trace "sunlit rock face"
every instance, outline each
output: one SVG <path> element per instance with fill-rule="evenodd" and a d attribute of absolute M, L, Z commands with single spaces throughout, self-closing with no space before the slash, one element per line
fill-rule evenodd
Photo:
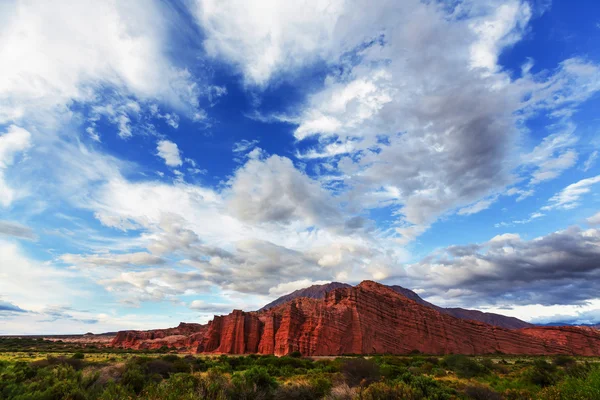
<path fill-rule="evenodd" d="M 600 355 L 600 332 L 593 329 L 570 327 L 533 327 L 511 330 L 476 321 L 457 318 L 412 300 L 389 287 L 370 281 L 365 281 L 357 286 L 331 290 L 321 299 L 299 297 L 267 310 L 252 312 L 236 310 L 226 316 L 217 316 L 206 325 L 181 323 L 177 328 L 147 331 L 120 331 L 112 342 L 112 346 L 139 349 L 155 349 L 164 346 L 195 353 L 240 354 L 272 354 L 280 356 L 296 351 L 306 356 L 318 356 L 352 354 L 406 354 L 416 351 L 428 354 L 485 354 L 494 353 L 536 355 L 553 354 Z"/>

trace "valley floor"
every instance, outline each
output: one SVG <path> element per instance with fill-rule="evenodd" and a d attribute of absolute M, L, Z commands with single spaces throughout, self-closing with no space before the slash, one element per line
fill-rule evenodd
<path fill-rule="evenodd" d="M 571 399 L 600 400 L 600 359 L 563 356 L 548 357 L 490 356 L 471 357 L 452 355 L 442 357 L 417 354 L 409 356 L 389 356 L 385 355 L 305 358 L 298 354 L 282 357 L 249 355 L 232 357 L 223 355 L 200 356 L 153 352 L 136 352 L 70 343 L 33 339 L 1 338 L 0 343 L 0 399 L 70 399 L 74 400 L 99 399 L 261 399 L 268 400 L 319 399 L 342 400 L 411 399 L 471 399 L 498 400 L 541 399 L 546 400 Z"/>

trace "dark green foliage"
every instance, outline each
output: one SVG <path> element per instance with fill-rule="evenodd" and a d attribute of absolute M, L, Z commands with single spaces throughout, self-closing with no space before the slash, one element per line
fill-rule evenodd
<path fill-rule="evenodd" d="M 269 374 L 266 368 L 255 366 L 243 372 L 234 374 L 232 378 L 232 385 L 231 394 L 232 398 L 252 400 L 255 399 L 266 399 L 271 398 L 275 389 L 278 385 L 276 380 L 271 376 Z"/>
<path fill-rule="evenodd" d="M 418 400 L 422 399 L 422 396 L 410 386 L 402 382 L 391 383 L 377 382 L 368 386 L 362 393 L 360 397 L 361 400 Z"/>
<path fill-rule="evenodd" d="M 75 359 L 83 360 L 85 358 L 85 354 L 81 352 L 76 352 L 78 353 L 73 354 L 72 358 Z"/>
<path fill-rule="evenodd" d="M 318 376 L 311 379 L 307 382 L 291 383 L 279 386 L 274 395 L 274 400 L 309 400 L 322 398 L 330 392 L 332 386 L 331 382 L 323 377 Z"/>
<path fill-rule="evenodd" d="M 431 378 L 424 376 L 417 376 L 410 379 L 410 386 L 415 389 L 416 393 L 430 400 L 444 400 L 451 399 L 455 391 L 444 386 L 437 381 Z"/>
<path fill-rule="evenodd" d="M 465 390 L 465 394 L 469 399 L 478 400 L 501 400 L 504 398 L 500 394 L 487 387 L 480 385 L 474 385 L 472 386 L 468 386 Z"/>
<path fill-rule="evenodd" d="M 349 386 L 356 386 L 360 385 L 365 386 L 379 379 L 380 377 L 380 372 L 379 365 L 374 361 L 363 358 L 353 358 L 344 360 L 341 366 L 341 370 Z"/>
<path fill-rule="evenodd" d="M 475 360 L 466 356 L 462 355 L 450 355 L 443 358 L 443 365 L 447 368 L 455 372 L 458 377 L 463 378 L 470 378 L 474 377 L 483 376 L 489 372 L 486 367 L 481 364 Z"/>
<path fill-rule="evenodd" d="M 301 352 L 297 351 L 296 351 L 289 353 L 289 357 L 296 358 L 301 358 L 302 356 Z"/>
<path fill-rule="evenodd" d="M 557 382 L 558 378 L 557 372 L 557 368 L 555 365 L 551 364 L 546 361 L 541 359 L 534 360 L 533 366 L 528 369 L 525 374 L 526 380 L 535 385 L 543 387 L 549 386 Z"/>
<path fill-rule="evenodd" d="M 572 357 L 567 355 L 558 355 L 554 357 L 553 361 L 552 361 L 554 365 L 561 367 L 565 367 L 570 366 L 576 364 L 576 360 Z"/>

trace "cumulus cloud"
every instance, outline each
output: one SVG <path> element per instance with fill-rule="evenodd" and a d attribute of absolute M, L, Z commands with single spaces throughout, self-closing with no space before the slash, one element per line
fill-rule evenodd
<path fill-rule="evenodd" d="M 179 148 L 178 148 L 177 144 L 168 140 L 162 140 L 157 142 L 157 155 L 162 158 L 167 166 L 172 167 L 182 166 L 182 161 Z"/>
<path fill-rule="evenodd" d="M 531 4 L 515 0 L 508 2 L 487 1 L 463 4 L 450 12 L 437 4 L 415 1 L 379 2 L 376 7 L 357 1 L 333 2 L 323 12 L 318 2 L 303 4 L 303 13 L 291 12 L 295 6 L 274 5 L 267 10 L 249 5 L 235 7 L 229 2 L 200 2 L 198 18 L 207 35 L 205 46 L 210 54 L 238 64 L 247 82 L 263 85 L 319 58 L 336 67 L 323 81 L 323 87 L 313 92 L 295 114 L 277 115 L 270 118 L 296 124 L 295 139 L 316 138 L 319 144 L 297 156 L 304 159 L 321 160 L 329 169 L 323 178 L 343 192 L 343 199 L 358 208 L 396 207 L 400 217 L 398 234 L 410 239 L 423 232 L 438 218 L 447 212 L 472 213 L 491 205 L 491 198 L 516 182 L 514 170 L 527 177 L 531 186 L 557 177 L 577 162 L 575 127 L 569 119 L 579 105 L 598 90 L 598 66 L 578 58 L 567 59 L 554 70 L 531 74 L 532 61 L 523 66 L 522 76 L 513 80 L 497 65 L 498 55 L 526 35 L 529 20 L 538 12 Z M 517 142 L 521 122 L 539 112 L 548 112 L 566 131 L 550 136 L 517 161 L 511 155 L 520 152 Z M 533 188 L 515 188 L 520 200 L 532 194 Z M 263 23 L 264 13 L 278 16 Z M 367 10 L 359 15 L 350 10 Z M 323 27 L 324 20 L 331 22 L 327 28 Z M 384 144 L 380 140 L 381 135 L 387 136 Z"/>
<path fill-rule="evenodd" d="M 323 226 L 334 222 L 341 217 L 333 201 L 324 189 L 315 181 L 295 168 L 290 159 L 277 156 L 272 156 L 266 160 L 250 160 L 241 168 L 237 171 L 231 182 L 231 197 L 230 204 L 237 217 L 244 221 L 261 222 L 289 223 L 299 219 L 310 225 L 316 225 Z"/>
<path fill-rule="evenodd" d="M 300 3 L 271 0 L 259 3 L 204 0 L 198 0 L 196 14 L 198 21 L 206 36 L 204 46 L 209 55 L 222 58 L 237 66 L 242 73 L 246 82 L 255 85 L 266 85 L 271 77 L 281 72 L 302 66 L 317 58 L 331 39 L 344 4 L 344 0 L 338 0 L 326 3 L 314 1 Z"/>
<path fill-rule="evenodd" d="M 436 295 L 460 305 L 477 304 L 482 305 L 489 304 L 502 305 L 535 304 L 549 305 L 560 304 L 582 304 L 598 295 L 593 283 L 600 277 L 600 269 L 597 260 L 600 255 L 600 231 L 593 229 L 583 230 L 577 227 L 571 227 L 564 230 L 530 240 L 523 240 L 519 235 L 511 234 L 500 235 L 484 243 L 449 247 L 408 267 L 408 275 L 429 295 Z"/>

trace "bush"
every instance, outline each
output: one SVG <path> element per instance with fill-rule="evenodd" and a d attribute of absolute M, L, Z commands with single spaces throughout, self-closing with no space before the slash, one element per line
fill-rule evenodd
<path fill-rule="evenodd" d="M 468 398 L 476 400 L 501 400 L 504 398 L 500 394 L 496 392 L 485 386 L 476 385 L 474 386 L 468 386 L 465 390 L 465 394 Z"/>
<path fill-rule="evenodd" d="M 75 359 L 82 360 L 86 357 L 85 356 L 83 353 L 79 352 L 76 352 L 78 353 L 73 354 L 72 358 Z"/>
<path fill-rule="evenodd" d="M 146 371 L 148 375 L 152 375 L 157 374 L 164 378 L 168 378 L 170 373 L 174 372 L 173 364 L 160 359 L 156 359 L 151 361 L 146 364 Z"/>
<path fill-rule="evenodd" d="M 232 376 L 232 389 L 231 398 L 242 399 L 260 399 L 269 398 L 277 387 L 277 382 L 268 372 L 266 368 L 255 366 L 241 373 L 237 372 Z"/>
<path fill-rule="evenodd" d="M 417 400 L 422 398 L 413 388 L 403 382 L 399 382 L 392 384 L 381 382 L 377 382 L 368 386 L 362 393 L 360 397 L 361 400 Z"/>
<path fill-rule="evenodd" d="M 424 397 L 429 400 L 444 400 L 452 398 L 453 392 L 452 390 L 443 386 L 439 383 L 431 378 L 424 376 L 418 376 L 411 379 L 410 386 L 414 388 L 416 392 Z"/>
<path fill-rule="evenodd" d="M 289 354 L 289 357 L 296 358 L 301 358 L 302 356 L 301 352 L 297 351 L 294 351 Z"/>
<path fill-rule="evenodd" d="M 140 393 L 143 389 L 147 382 L 147 379 L 141 367 L 136 364 L 132 363 L 127 365 L 126 369 L 123 374 L 121 379 L 121 383 L 125 386 L 129 388 L 136 393 Z"/>
<path fill-rule="evenodd" d="M 556 355 L 553 360 L 553 364 L 557 366 L 562 367 L 570 366 L 576 364 L 576 360 L 572 357 L 567 355 Z"/>
<path fill-rule="evenodd" d="M 378 380 L 380 377 L 380 373 L 379 366 L 373 361 L 362 358 L 345 359 L 341 367 L 341 371 L 345 377 L 347 383 L 351 386 L 356 386 L 361 385 L 366 386 L 371 383 Z"/>
<path fill-rule="evenodd" d="M 289 383 L 285 385 L 279 386 L 274 395 L 274 400 L 306 400 L 319 399 L 328 394 L 331 390 L 331 382 L 323 377 L 316 377 L 307 382 L 305 381 L 293 383 Z"/>
<path fill-rule="evenodd" d="M 538 359 L 534 361 L 533 366 L 528 369 L 525 374 L 526 380 L 531 383 L 539 386 L 544 387 L 549 386 L 557 382 L 558 378 L 556 374 L 556 366 L 544 360 Z"/>
<path fill-rule="evenodd" d="M 443 363 L 447 368 L 452 370 L 456 373 L 458 377 L 463 378 L 469 378 L 486 375 L 488 371 L 485 367 L 476 361 L 466 356 L 462 355 L 450 355 L 443 358 Z"/>

